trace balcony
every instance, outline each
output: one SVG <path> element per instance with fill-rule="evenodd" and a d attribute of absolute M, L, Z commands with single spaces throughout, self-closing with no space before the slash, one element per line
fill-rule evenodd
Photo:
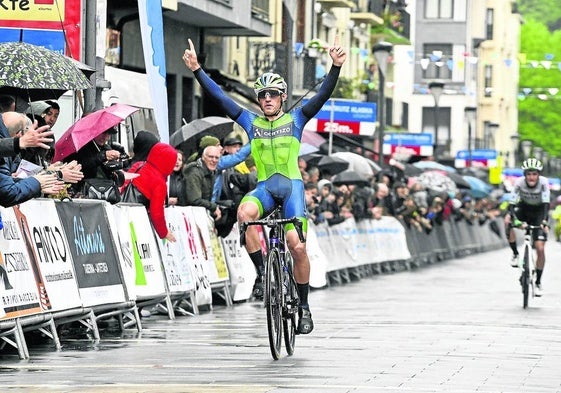
<path fill-rule="evenodd" d="M 315 1 L 323 7 L 324 7 L 328 9 L 333 8 L 353 8 L 355 5 L 353 1 L 349 0 L 317 0 Z"/>
<path fill-rule="evenodd" d="M 350 19 L 354 21 L 357 24 L 363 23 L 367 24 L 376 25 L 382 25 L 384 24 L 384 20 L 380 17 L 373 13 L 369 12 L 351 12 L 350 17 Z"/>

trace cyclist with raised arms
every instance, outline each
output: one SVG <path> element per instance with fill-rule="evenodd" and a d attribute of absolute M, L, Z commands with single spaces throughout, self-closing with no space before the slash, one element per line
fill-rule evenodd
<path fill-rule="evenodd" d="M 543 169 L 542 163 L 537 158 L 529 158 L 523 162 L 521 167 L 524 172 L 524 176 L 517 179 L 514 185 L 513 195 L 509 205 L 509 209 L 505 219 L 505 226 L 507 230 L 507 237 L 511 248 L 513 252 L 511 263 L 511 267 L 518 267 L 518 253 L 515 235 L 513 228 L 519 226 L 524 222 L 530 225 L 541 226 L 541 228 L 534 230 L 532 234 L 537 255 L 536 268 L 536 281 L 535 296 L 542 296 L 543 292 L 541 281 L 543 271 L 545 263 L 545 255 L 544 248 L 549 227 L 548 222 L 550 202 L 550 193 L 548 179 L 540 174 Z"/>
<path fill-rule="evenodd" d="M 184 51 L 183 60 L 187 67 L 191 70 L 204 91 L 211 96 L 225 113 L 245 130 L 251 143 L 251 153 L 256 163 L 258 182 L 256 188 L 242 199 L 238 212 L 238 222 L 254 221 L 270 213 L 278 202 L 282 205 L 282 213 L 285 218 L 296 216 L 302 219 L 304 234 L 307 228 L 304 186 L 298 164 L 300 142 L 305 124 L 316 114 L 330 97 L 336 85 L 341 67 L 346 59 L 346 51 L 340 46 L 336 36 L 334 45 L 328 50 L 333 64 L 318 92 L 305 105 L 297 107 L 286 113 L 282 109 L 287 97 L 287 84 L 281 76 L 275 73 L 267 72 L 260 76 L 254 84 L 254 89 L 263 115 L 256 114 L 241 107 L 223 92 L 217 84 L 203 71 L 198 62 L 193 43 L 189 38 L 189 48 Z M 298 333 L 307 334 L 313 330 L 313 322 L 308 301 L 310 266 L 305 244 L 301 242 L 293 225 L 286 227 L 288 246 L 295 263 L 294 275 L 297 282 L 300 301 Z M 258 280 L 255 284 L 260 284 L 264 266 L 258 233 L 255 227 L 251 226 L 247 228 L 245 248 L 258 271 Z M 254 288 L 262 296 L 262 285 Z"/>

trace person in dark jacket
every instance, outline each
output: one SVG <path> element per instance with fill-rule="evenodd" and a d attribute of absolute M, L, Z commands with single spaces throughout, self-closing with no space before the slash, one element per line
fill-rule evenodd
<path fill-rule="evenodd" d="M 185 180 L 183 172 L 184 170 L 184 154 L 182 151 L 178 151 L 177 160 L 172 173 L 169 180 L 168 205 L 173 206 L 187 206 L 187 199 L 185 187 Z"/>
<path fill-rule="evenodd" d="M 133 155 L 131 161 L 131 169 L 134 164 L 138 162 L 145 162 L 150 151 L 155 144 L 159 142 L 158 136 L 149 131 L 141 130 L 136 135 L 133 142 Z"/>
<path fill-rule="evenodd" d="M 221 219 L 221 212 L 219 207 L 216 203 L 211 201 L 218 162 L 221 156 L 221 146 L 207 146 L 203 151 L 201 157 L 194 162 L 188 164 L 185 169 L 184 174 L 187 200 L 187 204 L 191 206 L 201 206 L 207 209 L 215 221 Z"/>
<path fill-rule="evenodd" d="M 77 161 L 80 165 L 85 179 L 77 183 L 72 186 L 75 196 L 83 191 L 84 184 L 84 180 L 96 178 L 101 179 L 117 179 L 113 174 L 117 172 L 112 168 L 111 164 L 117 162 L 121 157 L 121 152 L 112 148 L 108 143 L 111 135 L 119 132 L 113 126 L 100 134 L 81 148 L 77 152 L 70 155 L 63 160 L 65 162 Z M 121 185 L 123 180 L 119 180 L 116 185 Z"/>

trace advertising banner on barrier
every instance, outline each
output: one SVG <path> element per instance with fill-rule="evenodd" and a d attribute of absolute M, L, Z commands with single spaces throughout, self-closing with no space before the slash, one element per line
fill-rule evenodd
<path fill-rule="evenodd" d="M 240 235 L 237 223 L 235 223 L 228 237 L 222 238 L 222 244 L 229 271 L 230 283 L 233 293 L 232 295 L 233 301 L 248 300 L 251 296 L 254 283 L 257 276 L 255 268 L 245 248 L 240 245 L 239 240 Z"/>
<path fill-rule="evenodd" d="M 328 263 L 326 255 L 320 246 L 316 232 L 316 228 L 313 223 L 309 222 L 306 240 L 306 246 L 307 252 L 310 262 L 310 278 L 309 283 L 311 287 L 320 288 L 327 285 L 327 279 L 326 275 L 327 269 L 327 263 Z"/>
<path fill-rule="evenodd" d="M 193 221 L 193 217 L 189 212 L 188 207 L 176 207 L 175 209 L 182 223 L 181 228 L 176 235 L 177 240 L 183 242 L 185 248 L 187 257 L 190 262 L 189 264 L 192 269 L 195 287 L 195 296 L 197 305 L 208 305 L 212 304 L 212 290 L 210 285 L 208 269 L 205 254 L 205 248 L 203 248 L 201 240 L 201 235 L 197 226 Z"/>
<path fill-rule="evenodd" d="M 2 217 L 3 227 L 0 238 L 0 318 L 11 318 L 34 314 L 50 309 L 50 304 L 47 293 L 42 281 L 36 261 L 31 261 L 26 245 L 20 221 L 13 208 L 0 208 L 0 213 Z"/>
<path fill-rule="evenodd" d="M 218 239 L 214 233 L 214 228 L 213 223 L 205 208 L 189 206 L 188 210 L 197 228 L 197 230 L 200 236 L 201 244 L 205 252 L 204 254 L 207 262 L 210 284 L 228 280 L 228 271 L 223 252 L 217 252 L 216 247 Z"/>
<path fill-rule="evenodd" d="M 398 220 L 393 217 L 383 216 L 380 220 L 363 220 L 357 223 L 360 232 L 364 232 L 368 241 L 368 251 L 367 249 L 368 261 L 364 263 L 388 261 L 406 260 L 412 258 L 408 248 L 404 228 Z"/>
<path fill-rule="evenodd" d="M 112 234 L 116 234 L 115 239 L 115 244 L 117 244 L 117 253 L 122 274 L 127 300 L 137 300 L 136 289 L 136 269 L 133 251 L 132 239 L 130 235 L 131 231 L 128 217 L 129 217 L 128 206 L 119 204 L 113 205 L 109 204 L 105 204 L 105 208 L 107 212 L 108 223 L 111 230 Z"/>
<path fill-rule="evenodd" d="M 19 215 L 18 207 L 14 207 L 17 217 L 19 216 L 21 221 L 27 221 L 27 230 L 24 230 L 24 239 L 32 256 L 31 260 L 35 259 L 51 306 L 51 310 L 56 311 L 83 306 L 80 298 L 71 255 L 62 224 L 59 218 L 54 199 L 33 199 L 19 206 Z"/>
<path fill-rule="evenodd" d="M 165 216 L 168 227 L 176 236 L 177 242 L 159 241 L 160 252 L 169 291 L 173 293 L 176 292 L 187 292 L 195 289 L 195 281 L 193 275 L 191 264 L 191 260 L 188 255 L 187 246 L 182 237 L 178 236 L 179 232 L 184 231 L 184 226 L 178 213 L 178 209 L 174 207 L 165 208 Z"/>
<path fill-rule="evenodd" d="M 103 205 L 106 202 L 84 200 L 69 202 L 57 202 L 56 207 L 64 229 L 71 253 L 80 294 L 84 306 L 90 306 L 111 303 L 124 302 L 125 298 L 118 258 Z"/>
<path fill-rule="evenodd" d="M 158 244 L 156 242 L 156 237 L 151 224 L 145 206 L 137 205 L 139 206 L 127 206 L 129 228 L 129 232 L 131 239 L 132 253 L 135 269 L 135 292 L 138 297 L 152 297 L 164 294 L 166 290 Z"/>
<path fill-rule="evenodd" d="M 334 256 L 330 259 L 327 271 L 332 271 L 346 268 L 356 266 L 358 262 L 358 251 L 357 238 L 358 233 L 354 218 L 347 218 L 346 220 L 338 224 L 328 227 L 329 235 L 327 241 L 331 242 L 334 250 Z"/>

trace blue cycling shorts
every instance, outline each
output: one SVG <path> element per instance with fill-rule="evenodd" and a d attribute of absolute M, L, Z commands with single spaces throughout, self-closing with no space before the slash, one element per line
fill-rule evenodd
<path fill-rule="evenodd" d="M 275 174 L 264 181 L 257 183 L 256 188 L 243 197 L 241 203 L 251 201 L 257 204 L 259 209 L 260 217 L 266 216 L 273 211 L 277 203 L 282 206 L 282 214 L 283 218 L 298 217 L 303 219 L 303 228 L 305 232 L 307 228 L 306 211 L 306 207 L 303 181 L 299 179 L 291 179 L 279 174 Z"/>

